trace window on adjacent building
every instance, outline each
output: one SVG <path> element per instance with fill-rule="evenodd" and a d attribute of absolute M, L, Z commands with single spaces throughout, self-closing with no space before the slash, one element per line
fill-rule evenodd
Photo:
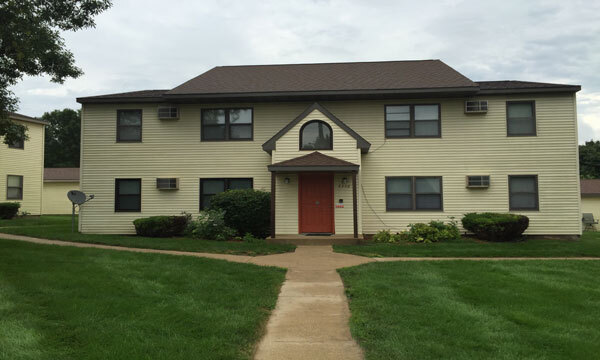
<path fill-rule="evenodd" d="M 23 200 L 23 176 L 13 175 L 7 175 L 7 191 L 6 196 L 7 200 Z"/>
<path fill-rule="evenodd" d="M 440 104 L 423 104 L 421 105 L 389 105 L 385 106 L 385 138 L 425 137 L 440 137 Z"/>
<path fill-rule="evenodd" d="M 386 180 L 386 208 L 388 211 L 393 210 L 442 210 L 442 181 L 441 177 L 388 177 Z"/>
<path fill-rule="evenodd" d="M 507 113 L 507 136 L 536 136 L 535 102 L 533 101 L 508 101 L 506 109 Z"/>
<path fill-rule="evenodd" d="M 511 175 L 509 178 L 509 202 L 510 210 L 539 210 L 538 179 L 536 175 Z"/>
<path fill-rule="evenodd" d="M 117 110 L 117 142 L 142 142 L 142 110 Z"/>
<path fill-rule="evenodd" d="M 115 179 L 115 212 L 141 212 L 141 179 Z"/>
<path fill-rule="evenodd" d="M 216 179 L 210 178 L 205 179 L 200 179 L 200 210 L 204 209 L 208 207 L 210 203 L 210 199 L 217 194 L 227 190 L 244 189 L 251 189 L 253 186 L 253 178 L 220 178 Z"/>
<path fill-rule="evenodd" d="M 308 122 L 301 127 L 300 132 L 300 150 L 332 150 L 333 148 L 332 129 L 326 122 L 318 120 L 314 120 Z"/>
<path fill-rule="evenodd" d="M 245 109 L 203 109 L 201 115 L 202 132 L 201 137 L 203 141 L 243 140 L 251 140 L 253 136 L 253 109 L 249 108 Z"/>
<path fill-rule="evenodd" d="M 12 143 L 13 144 L 8 145 L 9 148 L 18 149 L 24 149 L 24 140 L 18 140 Z"/>

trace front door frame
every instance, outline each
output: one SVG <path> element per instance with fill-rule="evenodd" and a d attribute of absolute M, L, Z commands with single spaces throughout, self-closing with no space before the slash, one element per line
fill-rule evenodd
<path fill-rule="evenodd" d="M 330 183 L 331 201 L 332 208 L 331 211 L 331 222 L 330 220 L 331 228 L 331 234 L 335 234 L 335 208 L 333 208 L 335 201 L 334 172 L 300 172 L 298 175 L 298 230 L 299 234 L 305 233 L 302 228 L 303 223 L 302 214 L 302 191 L 303 187 L 302 180 L 303 176 L 308 175 L 319 175 L 330 178 L 329 185 Z"/>

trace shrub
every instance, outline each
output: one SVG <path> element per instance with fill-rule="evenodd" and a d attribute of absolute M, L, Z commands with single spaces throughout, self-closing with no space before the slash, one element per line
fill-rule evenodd
<path fill-rule="evenodd" d="M 137 219 L 133 222 L 136 230 L 136 234 L 140 236 L 153 237 L 169 237 L 181 235 L 185 230 L 189 221 L 189 217 L 185 215 L 180 216 L 156 216 Z"/>
<path fill-rule="evenodd" d="M 224 211 L 220 210 L 208 210 L 204 211 L 201 211 L 197 219 L 189 223 L 187 231 L 190 235 L 196 238 L 210 240 L 227 241 L 234 237 L 236 234 L 235 230 L 226 225 L 224 219 Z"/>
<path fill-rule="evenodd" d="M 224 211 L 225 224 L 229 227 L 235 230 L 237 235 L 242 236 L 247 233 L 259 238 L 264 238 L 269 235 L 270 223 L 270 193 L 251 189 L 246 189 L 242 190 L 231 190 L 220 193 L 213 196 L 210 201 L 210 209 L 219 209 Z"/>
<path fill-rule="evenodd" d="M 392 234 L 390 230 L 379 230 L 373 237 L 373 242 L 380 243 L 396 243 L 403 239 L 401 239 L 401 235 L 397 233 L 396 234 Z"/>
<path fill-rule="evenodd" d="M 406 241 L 412 242 L 423 243 L 457 240 L 460 238 L 460 232 L 454 221 L 446 224 L 440 221 L 431 221 L 429 224 L 419 223 L 409 225 L 409 230 L 403 233 L 406 237 Z"/>
<path fill-rule="evenodd" d="M 17 214 L 20 207 L 20 203 L 16 202 L 6 202 L 4 203 L 0 203 L 0 219 L 10 219 L 14 218 Z"/>
<path fill-rule="evenodd" d="M 388 230 L 382 230 L 377 232 L 373 237 L 373 242 L 384 243 L 395 243 L 403 241 L 410 242 L 425 243 L 454 240 L 458 240 L 460 237 L 460 232 L 454 220 L 453 220 L 446 224 L 440 221 L 432 221 L 428 224 L 422 223 L 409 224 L 409 229 L 400 233 L 393 234 Z"/>
<path fill-rule="evenodd" d="M 258 238 L 249 233 L 246 233 L 242 239 L 242 241 L 249 243 L 256 243 L 263 242 L 264 240 L 264 238 Z"/>
<path fill-rule="evenodd" d="M 511 241 L 520 240 L 524 231 L 526 230 L 529 224 L 529 219 L 527 216 L 507 213 L 467 213 L 462 219 L 462 224 L 465 229 L 475 234 L 480 239 L 490 241 Z"/>

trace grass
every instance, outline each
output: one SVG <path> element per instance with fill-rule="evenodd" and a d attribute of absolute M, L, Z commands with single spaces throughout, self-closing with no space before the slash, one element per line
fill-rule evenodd
<path fill-rule="evenodd" d="M 128 247 L 197 252 L 218 253 L 255 256 L 289 252 L 295 249 L 295 245 L 279 244 L 268 244 L 264 242 L 249 243 L 243 242 L 223 242 L 182 237 L 172 238 L 153 238 L 128 235 L 82 234 L 78 232 L 71 233 L 71 216 L 57 215 L 55 216 L 25 217 L 8 220 L 0 220 L 0 233 L 5 233 L 57 240 L 112 245 Z"/>
<path fill-rule="evenodd" d="M 216 260 L 154 254 L 144 254 L 32 244 L 0 239 L 0 359 L 251 359 L 255 345 L 261 336 L 270 311 L 274 308 L 280 287 L 285 277 L 285 270 Z"/>
<path fill-rule="evenodd" d="M 510 261 L 476 262 L 467 261 L 374 263 L 340 270 L 350 302 L 351 317 L 350 324 L 352 334 L 364 349 L 367 359 L 584 359 L 597 358 L 600 350 L 600 261 L 547 260 L 543 261 Z"/>
<path fill-rule="evenodd" d="M 334 251 L 338 252 L 370 257 L 574 257 L 583 256 L 600 257 L 600 232 L 585 232 L 579 240 L 528 239 L 527 241 L 499 243 L 478 241 L 470 238 L 463 238 L 459 240 L 427 244 L 415 243 L 379 244 L 372 243 L 361 245 L 334 245 Z"/>

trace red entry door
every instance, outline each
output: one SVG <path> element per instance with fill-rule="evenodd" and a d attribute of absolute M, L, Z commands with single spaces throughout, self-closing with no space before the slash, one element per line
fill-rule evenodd
<path fill-rule="evenodd" d="M 299 223 L 300 233 L 334 233 L 334 217 L 333 194 L 333 173 L 305 173 L 300 175 L 299 188 Z"/>

